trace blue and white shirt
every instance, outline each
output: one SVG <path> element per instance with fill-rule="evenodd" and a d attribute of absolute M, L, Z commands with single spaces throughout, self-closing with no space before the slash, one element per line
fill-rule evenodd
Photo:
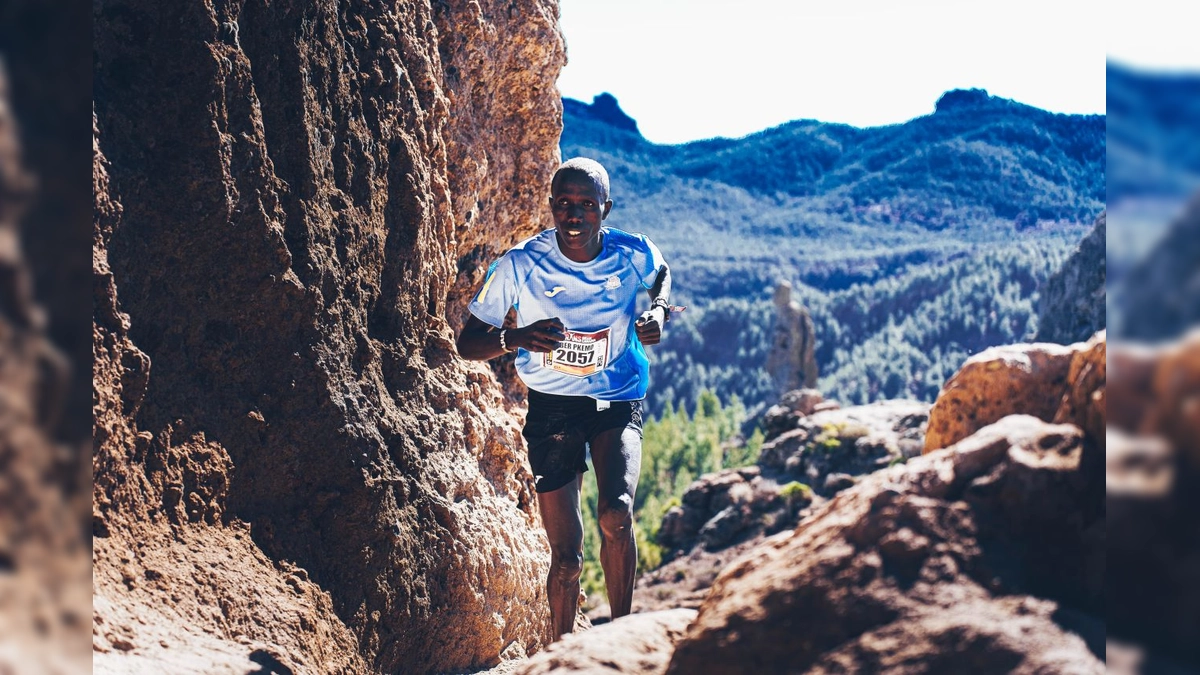
<path fill-rule="evenodd" d="M 572 396 L 588 396 L 599 400 L 618 401 L 644 399 L 649 379 L 648 358 L 635 332 L 637 294 L 651 288 L 665 262 L 658 248 L 645 236 L 604 226 L 599 256 L 585 264 L 570 260 L 560 251 L 554 229 L 546 230 L 516 245 L 490 267 L 484 285 L 468 307 L 474 316 L 491 325 L 500 328 L 510 307 L 516 307 L 518 328 L 543 319 L 559 317 L 568 333 L 561 346 L 549 355 L 518 349 L 515 368 L 525 385 L 542 393 Z"/>

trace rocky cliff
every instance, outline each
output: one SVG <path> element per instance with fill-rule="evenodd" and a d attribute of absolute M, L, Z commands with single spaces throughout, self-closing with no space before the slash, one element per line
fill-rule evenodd
<path fill-rule="evenodd" d="M 452 337 L 470 293 L 495 254 L 538 228 L 562 122 L 554 80 L 565 59 L 554 3 L 542 0 L 341 5 L 334 3 L 159 3 L 121 0 L 94 4 L 93 243 L 94 584 L 93 647 L 98 671 L 244 672 L 255 664 L 272 672 L 425 672 L 480 668 L 540 647 L 547 624 L 543 586 L 547 549 L 540 533 L 516 420 L 499 406 L 504 392 L 487 369 L 457 359 Z"/>
<path fill-rule="evenodd" d="M 1138 340 L 1164 340 L 1177 337 L 1200 321 L 1200 229 L 1200 192 L 1194 194 L 1181 215 L 1171 224 L 1157 245 L 1121 281 L 1121 285 L 1114 293 L 1114 299 L 1122 311 L 1119 330 L 1121 337 Z"/>
<path fill-rule="evenodd" d="M 1101 213 L 1092 230 L 1082 241 L 1060 270 L 1047 279 L 1040 289 L 1038 340 L 1066 344 L 1086 340 L 1097 331 L 1106 328 L 1106 213 Z"/>

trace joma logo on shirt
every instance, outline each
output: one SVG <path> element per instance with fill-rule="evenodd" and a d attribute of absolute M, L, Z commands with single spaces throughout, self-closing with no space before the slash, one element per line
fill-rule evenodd
<path fill-rule="evenodd" d="M 543 292 L 546 297 L 553 298 L 558 294 L 566 290 L 566 288 L 561 286 L 556 286 L 551 290 Z"/>

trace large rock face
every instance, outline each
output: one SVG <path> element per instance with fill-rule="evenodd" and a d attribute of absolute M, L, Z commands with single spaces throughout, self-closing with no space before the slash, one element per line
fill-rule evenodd
<path fill-rule="evenodd" d="M 1092 231 L 1083 239 L 1078 248 L 1068 259 L 1060 270 L 1047 279 L 1040 289 L 1038 340 L 1066 344 L 1086 340 L 1097 331 L 1106 328 L 1106 213 L 1101 213 Z"/>
<path fill-rule="evenodd" d="M 464 363 L 455 355 L 452 329 L 490 257 L 540 228 L 562 117 L 553 81 L 564 60 L 553 2 L 338 5 L 158 3 L 130 0 L 94 5 L 94 226 L 93 239 L 94 589 L 93 643 L 98 670 L 170 670 L 210 662 L 212 671 L 246 672 L 248 663 L 279 663 L 297 672 L 428 672 L 482 667 L 540 647 L 548 624 L 543 582 L 548 554 L 539 527 L 516 420 L 499 407 L 503 393 L 485 366 Z"/>

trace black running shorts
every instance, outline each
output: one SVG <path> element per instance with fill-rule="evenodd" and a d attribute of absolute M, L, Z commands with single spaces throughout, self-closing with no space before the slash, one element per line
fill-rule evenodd
<path fill-rule="evenodd" d="M 613 401 L 607 410 L 597 411 L 597 400 L 588 397 L 564 396 L 541 393 L 531 389 L 528 394 L 529 408 L 523 431 L 529 450 L 531 468 L 537 480 L 535 488 L 538 493 L 550 492 L 559 489 L 575 479 L 577 474 L 587 471 L 586 458 L 586 447 L 599 433 L 616 428 L 628 428 L 636 430 L 640 438 L 642 431 L 642 401 Z"/>

